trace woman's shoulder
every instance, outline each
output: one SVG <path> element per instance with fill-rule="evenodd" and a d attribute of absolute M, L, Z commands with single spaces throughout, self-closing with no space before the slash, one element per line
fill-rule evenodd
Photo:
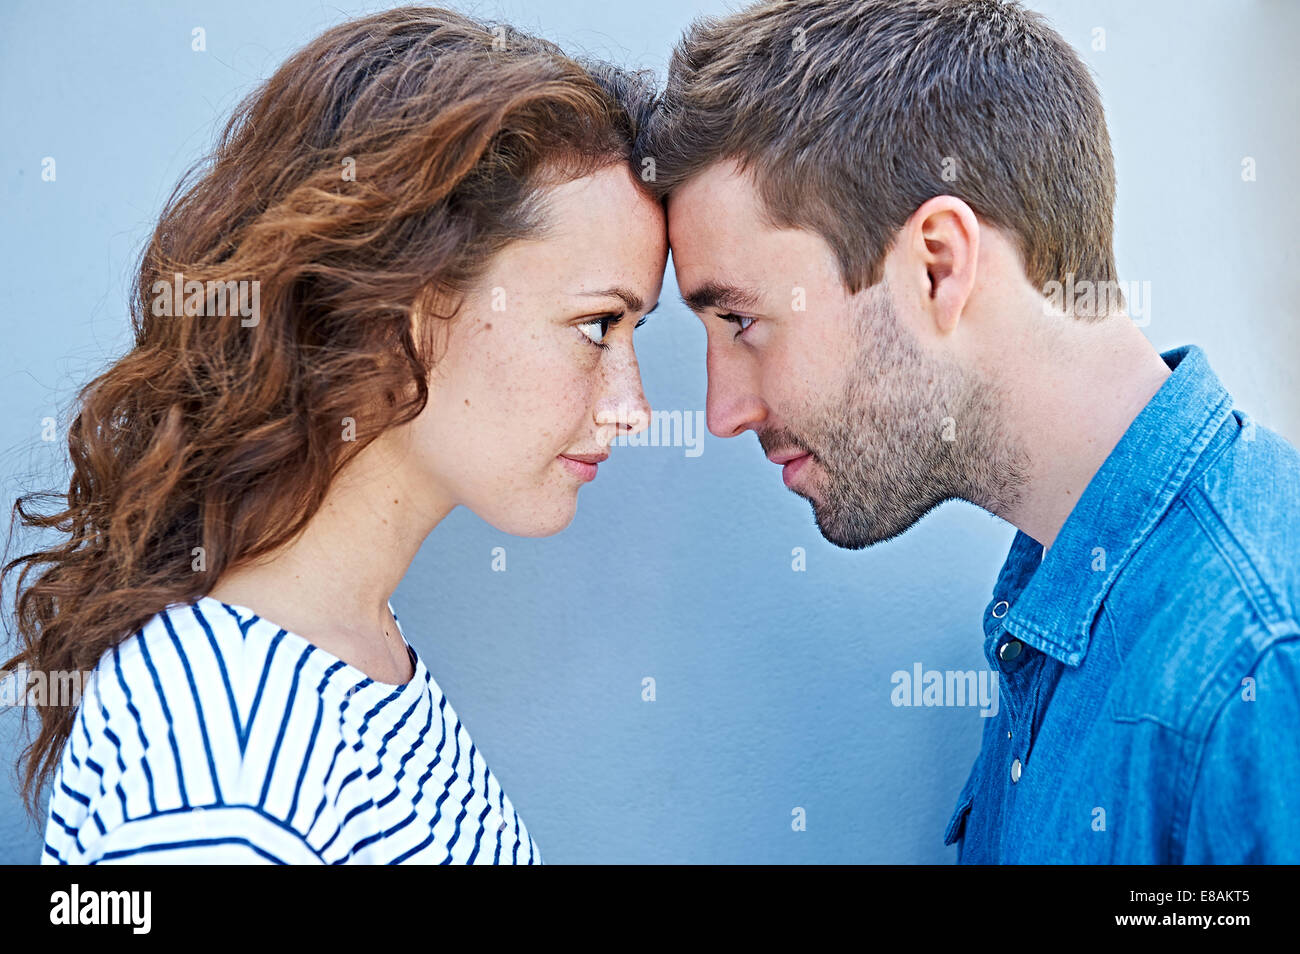
<path fill-rule="evenodd" d="M 166 606 L 102 656 L 83 693 L 74 742 L 92 743 L 116 764 L 137 765 L 144 774 L 171 776 L 178 796 L 194 788 L 199 800 L 256 797 L 296 746 L 309 747 L 300 737 L 310 734 L 313 745 L 327 744 L 340 737 L 341 712 L 347 702 L 347 680 L 339 678 L 328 657 L 302 638 L 260 618 L 251 611 L 207 597 Z"/>
<path fill-rule="evenodd" d="M 328 680 L 321 679 L 322 661 L 314 659 L 310 645 L 274 626 L 264 625 L 255 615 L 206 596 L 190 602 L 173 603 L 159 610 L 136 630 L 102 654 L 83 692 L 81 721 L 118 740 L 137 739 L 152 757 L 169 748 L 164 739 L 179 739 L 184 745 L 200 741 L 212 763 L 242 762 L 256 724 L 273 720 L 278 726 L 297 710 L 332 705 L 341 694 L 329 691 Z"/>
<path fill-rule="evenodd" d="M 407 643 L 416 678 L 399 687 L 378 682 L 306 638 L 260 616 L 254 610 L 205 595 L 197 600 L 170 604 L 153 615 L 134 632 L 102 654 L 93 674 L 99 691 L 87 694 L 95 705 L 130 722 L 186 719 L 186 730 L 203 728 L 204 720 L 217 715 L 247 735 L 256 724 L 274 723 L 266 731 L 279 733 L 281 726 L 300 721 L 290 717 L 294 711 L 307 711 L 327 721 L 358 721 L 376 705 L 385 710 L 430 693 L 439 698 L 441 693 L 413 646 Z"/>
<path fill-rule="evenodd" d="M 246 627 L 235 613 L 208 596 L 193 601 L 172 603 L 157 611 L 135 630 L 102 655 L 98 667 L 101 671 L 115 670 L 125 661 L 136 662 L 148 669 L 169 656 L 182 654 L 188 657 L 202 644 L 215 647 L 223 658 L 237 648 L 242 652 Z"/>
<path fill-rule="evenodd" d="M 78 711 L 60 761 L 59 777 L 51 796 L 46 855 L 54 860 L 86 859 L 156 850 L 187 830 L 233 838 L 228 850 L 265 852 L 281 859 L 300 849 L 317 814 L 327 766 L 335 759 L 350 764 L 343 749 L 340 721 L 329 714 L 344 694 L 328 684 L 328 664 L 300 639 L 242 609 L 207 597 L 165 607 L 104 654 L 83 688 Z"/>
<path fill-rule="evenodd" d="M 352 682 L 334 659 L 303 638 L 245 609 L 205 596 L 193 601 L 167 605 L 101 657 L 81 717 L 94 734 L 111 737 L 151 762 L 163 759 L 175 764 L 176 775 L 207 771 L 212 796 L 232 797 L 232 783 L 220 786 L 221 780 L 239 778 L 241 788 L 254 789 L 264 783 L 264 776 L 280 770 L 279 761 L 309 732 L 317 746 L 338 737 Z"/>
<path fill-rule="evenodd" d="M 158 711 L 190 705 L 201 710 L 230 707 L 232 711 L 252 715 L 256 700 L 280 693 L 325 668 L 307 641 L 263 620 L 251 611 L 205 596 L 193 601 L 169 604 L 101 656 L 94 675 L 102 687 L 116 687 L 126 693 L 140 688 L 160 695 Z M 280 706 L 294 704 L 295 698 L 283 698 Z"/>

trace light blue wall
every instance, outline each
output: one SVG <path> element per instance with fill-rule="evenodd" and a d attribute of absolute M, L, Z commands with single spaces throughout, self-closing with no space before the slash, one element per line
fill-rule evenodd
<path fill-rule="evenodd" d="M 820 540 L 806 503 L 787 492 L 751 435 L 726 443 L 706 434 L 698 457 L 679 447 L 617 447 L 566 533 L 543 540 L 507 538 L 464 510 L 452 514 L 426 544 L 393 600 L 405 630 L 462 716 L 551 862 L 943 862 L 955 859 L 941 835 L 979 744 L 981 720 L 975 708 L 895 708 L 889 699 L 895 670 L 983 668 L 979 620 L 1012 533 L 1011 527 L 968 505 L 947 504 L 899 540 L 862 552 L 841 551 Z M 58 3 L 6 2 L 0 15 L 0 152 L 4 347 L 0 349 L 0 471 L 6 500 L 20 487 L 61 485 L 60 445 L 40 442 L 41 419 L 61 415 L 77 386 L 127 344 L 126 291 L 134 256 L 178 175 L 202 150 L 238 98 L 303 42 L 344 17 L 382 8 L 348 2 Z M 1118 247 L 1121 278 L 1152 283 L 1150 338 L 1159 349 L 1199 342 L 1241 405 L 1296 442 L 1300 435 L 1294 367 L 1299 354 L 1295 174 L 1298 98 L 1293 52 L 1300 7 L 1290 3 L 1037 2 L 1096 71 L 1107 106 L 1119 172 Z M 661 70 L 670 44 L 694 14 L 724 9 L 698 0 L 543 0 L 459 7 L 543 33 L 572 49 Z M 670 270 L 660 310 L 637 335 L 647 395 L 658 410 L 704 410 L 703 328 L 678 302 Z M 11 774 L 19 711 L 0 712 L 0 862 L 35 862 L 41 834 L 22 817 Z M 491 572 L 491 550 L 506 547 L 508 571 Z M 207 52 L 191 52 L 190 30 L 206 29 Z M 1258 181 L 1241 181 L 1242 157 L 1255 157 Z M 807 571 L 791 571 L 792 548 L 806 548 Z M 41 181 L 44 156 L 56 157 L 57 181 Z M 657 701 L 642 702 L 642 678 L 656 679 Z M 807 831 L 791 831 L 793 808 L 806 809 Z M 1094 27 L 1105 29 L 1106 50 L 1092 50 Z"/>

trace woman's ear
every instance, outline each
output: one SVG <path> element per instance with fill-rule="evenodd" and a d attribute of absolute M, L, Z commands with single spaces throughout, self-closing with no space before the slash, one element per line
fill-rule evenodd
<path fill-rule="evenodd" d="M 442 282 L 432 282 L 418 297 L 411 310 L 411 338 L 417 353 L 429 355 L 434 367 L 447 351 L 452 320 L 463 305 L 465 296 L 457 293 Z"/>

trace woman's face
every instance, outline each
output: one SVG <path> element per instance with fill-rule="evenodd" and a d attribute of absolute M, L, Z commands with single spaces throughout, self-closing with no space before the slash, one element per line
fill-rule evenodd
<path fill-rule="evenodd" d="M 605 457 L 615 436 L 645 429 L 650 416 L 633 347 L 633 327 L 658 301 L 667 255 L 666 224 L 660 205 L 638 190 L 629 167 L 619 162 L 589 176 L 547 190 L 546 232 L 538 239 L 513 243 L 498 253 L 455 317 L 448 321 L 431 378 L 429 404 L 410 426 L 416 460 L 433 501 L 467 507 L 501 531 L 520 536 L 544 536 L 564 529 L 575 515 L 577 492 L 597 469 L 572 457 Z"/>

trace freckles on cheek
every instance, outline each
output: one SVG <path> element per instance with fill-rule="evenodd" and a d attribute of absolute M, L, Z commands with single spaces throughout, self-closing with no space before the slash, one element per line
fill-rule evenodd
<path fill-rule="evenodd" d="M 564 450 L 591 449 L 595 441 L 594 402 L 601 376 L 597 355 L 580 341 L 580 332 L 570 328 L 522 328 L 512 331 L 507 324 L 484 322 L 472 337 L 472 359 L 464 363 L 452 407 L 489 447 L 510 448 L 521 466 L 524 458 L 549 461 Z"/>
<path fill-rule="evenodd" d="M 540 395 L 537 413 L 538 429 L 542 438 L 557 446 L 556 453 L 567 451 L 589 451 L 594 449 L 596 430 L 594 403 L 596 388 L 594 375 L 557 373 L 556 369 L 551 369 L 544 396 Z"/>

